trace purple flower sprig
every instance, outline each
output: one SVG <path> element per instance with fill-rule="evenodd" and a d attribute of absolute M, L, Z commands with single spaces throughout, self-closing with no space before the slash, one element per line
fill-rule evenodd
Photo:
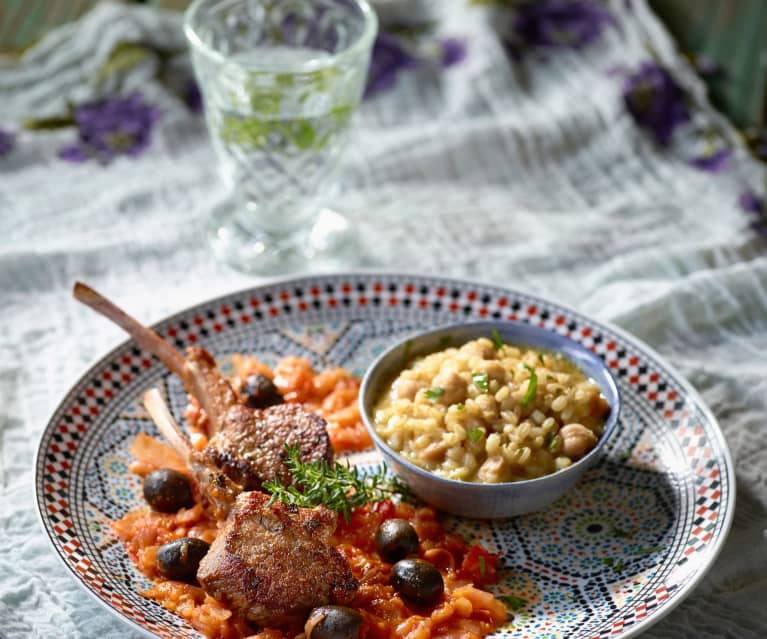
<path fill-rule="evenodd" d="M 111 97 L 83 104 L 74 108 L 74 120 L 78 130 L 78 141 L 65 146 L 59 150 L 59 156 L 68 161 L 77 163 L 94 159 L 106 165 L 119 155 L 138 156 L 150 145 L 153 128 L 160 115 L 158 108 L 145 102 L 140 93 L 133 93 L 126 96 Z"/>
<path fill-rule="evenodd" d="M 626 108 L 637 125 L 649 132 L 661 147 L 669 147 L 675 129 L 680 125 L 690 120 L 687 95 L 668 70 L 654 61 L 645 61 L 634 71 L 625 76 L 623 86 L 623 98 Z"/>
<path fill-rule="evenodd" d="M 16 137 L 15 133 L 2 129 L 0 129 L 0 157 L 7 155 L 14 149 L 16 142 Z"/>
<path fill-rule="evenodd" d="M 449 37 L 441 41 L 427 53 L 406 45 L 404 38 L 398 37 L 390 33 L 380 32 L 374 44 L 364 97 L 368 98 L 392 88 L 401 72 L 418 68 L 427 64 L 436 62 L 441 68 L 448 68 L 461 62 L 466 58 L 467 50 L 465 42 L 459 38 Z"/>
<path fill-rule="evenodd" d="M 767 179 L 765 179 L 765 195 L 758 195 L 755 191 L 750 189 L 742 193 L 739 197 L 738 203 L 741 209 L 751 216 L 750 227 L 758 234 L 767 237 Z"/>
<path fill-rule="evenodd" d="M 700 156 L 694 158 L 690 161 L 690 165 L 700 170 L 712 173 L 719 173 L 727 171 L 731 167 L 733 154 L 732 148 L 722 147 L 714 149 Z"/>
<path fill-rule="evenodd" d="M 616 23 L 614 18 L 604 6 L 595 0 L 529 0 L 516 6 L 512 29 L 515 40 L 514 45 L 521 48 L 533 47 L 581 49 L 599 38 L 606 26 Z"/>

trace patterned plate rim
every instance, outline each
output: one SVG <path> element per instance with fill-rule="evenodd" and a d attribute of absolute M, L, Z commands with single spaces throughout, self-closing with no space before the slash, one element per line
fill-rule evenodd
<path fill-rule="evenodd" d="M 660 364 L 707 420 L 716 439 L 728 478 L 728 497 L 719 536 L 707 549 L 696 572 L 655 614 L 651 614 L 627 628 L 622 628 L 614 635 L 616 639 L 629 639 L 640 634 L 665 617 L 687 598 L 700 583 L 716 561 L 728 537 L 734 517 L 736 497 L 736 486 L 732 456 L 718 421 L 699 393 L 684 376 L 662 356 L 645 342 L 609 321 L 596 320 L 568 306 L 533 293 L 469 278 L 435 276 L 431 274 L 381 269 L 347 271 L 274 278 L 257 285 L 243 288 L 205 299 L 152 323 L 150 327 L 156 330 L 199 312 L 213 305 L 218 305 L 280 287 L 318 286 L 322 283 L 365 278 L 392 278 L 403 281 L 412 280 L 448 287 L 455 286 L 494 290 L 496 294 L 522 297 L 537 301 L 543 305 L 605 329 Z M 125 615 L 91 589 L 72 563 L 67 561 L 46 526 L 47 516 L 44 511 L 41 472 L 45 451 L 43 447 L 50 433 L 55 429 L 57 417 L 77 393 L 82 385 L 102 366 L 135 342 L 131 337 L 120 342 L 106 353 L 93 359 L 51 412 L 45 427 L 41 433 L 35 457 L 35 478 L 34 495 L 38 522 L 54 554 L 75 579 L 76 583 L 108 612 L 144 635 L 155 639 L 159 636 Z"/>

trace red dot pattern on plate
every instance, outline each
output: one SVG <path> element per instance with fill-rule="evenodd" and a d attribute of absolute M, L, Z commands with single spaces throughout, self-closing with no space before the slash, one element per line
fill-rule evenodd
<path fill-rule="evenodd" d="M 405 308 L 421 312 L 441 313 L 447 322 L 463 319 L 492 318 L 525 321 L 576 340 L 603 358 L 615 376 L 631 387 L 668 421 L 691 463 L 696 480 L 696 519 L 690 531 L 681 565 L 692 555 L 705 550 L 717 529 L 721 499 L 721 476 L 705 432 L 700 424 L 694 422 L 674 388 L 637 353 L 602 335 L 599 329 L 556 309 L 550 311 L 539 304 L 524 303 L 509 294 L 497 296 L 459 284 L 452 288 L 448 285 L 434 285 L 383 278 L 327 282 L 267 289 L 254 295 L 230 298 L 224 303 L 207 305 L 190 319 L 178 320 L 162 328 L 162 334 L 179 348 L 203 341 L 212 334 L 272 318 L 289 317 L 297 320 L 310 309 L 336 309 L 340 307 L 377 308 Z M 40 506 L 45 511 L 44 520 L 62 557 L 94 592 L 113 607 L 142 626 L 163 637 L 178 636 L 178 629 L 173 633 L 112 590 L 84 554 L 73 525 L 69 504 L 65 498 L 68 492 L 72 459 L 91 422 L 99 415 L 102 407 L 145 369 L 157 364 L 154 357 L 133 347 L 94 372 L 88 385 L 58 411 L 58 424 L 40 457 L 42 468 L 42 498 Z M 614 637 L 630 626 L 641 621 L 669 599 L 669 589 L 661 585 L 651 597 L 642 601 L 608 630 L 592 637 L 598 639 Z"/>

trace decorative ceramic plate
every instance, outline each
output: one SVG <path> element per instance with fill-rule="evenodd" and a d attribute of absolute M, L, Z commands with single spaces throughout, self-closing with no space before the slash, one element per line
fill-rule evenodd
<path fill-rule="evenodd" d="M 624 402 L 619 425 L 602 458 L 571 491 L 545 511 L 505 521 L 451 521 L 449 525 L 472 535 L 501 556 L 505 568 L 495 592 L 523 600 L 510 623 L 495 633 L 494 638 L 610 639 L 632 637 L 667 613 L 695 587 L 715 558 L 726 537 L 733 516 L 735 483 L 729 452 L 714 417 L 687 383 L 647 346 L 624 333 L 545 300 L 506 289 L 432 277 L 385 274 L 349 274 L 296 279 L 232 294 L 183 311 L 155 326 L 176 347 L 203 344 L 226 366 L 227 357 L 236 352 L 254 354 L 271 366 L 287 354 L 308 357 L 318 369 L 339 364 L 359 376 L 379 352 L 409 332 L 466 319 L 505 318 L 536 324 L 580 342 L 605 360 L 618 381 Z M 186 400 L 180 381 L 130 340 L 93 365 L 62 401 L 41 438 L 36 464 L 36 497 L 43 526 L 58 554 L 80 584 L 117 615 L 151 635 L 171 638 L 201 636 L 182 620 L 139 594 L 149 583 L 132 565 L 108 524 L 143 502 L 140 480 L 128 472 L 129 444 L 138 431 L 157 433 L 138 400 L 143 391 L 160 383 L 178 420 Z M 355 456 L 360 465 L 377 461 L 375 452 Z"/>

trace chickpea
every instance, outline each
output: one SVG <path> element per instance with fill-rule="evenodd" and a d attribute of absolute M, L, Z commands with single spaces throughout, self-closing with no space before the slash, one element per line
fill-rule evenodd
<path fill-rule="evenodd" d="M 393 385 L 394 397 L 397 399 L 406 399 L 413 402 L 418 391 L 425 387 L 425 385 L 423 381 L 399 377 Z"/>
<path fill-rule="evenodd" d="M 464 344 L 460 349 L 460 352 L 470 357 L 472 356 L 476 356 L 484 360 L 492 360 L 497 358 L 495 347 L 493 343 L 488 338 L 480 338 Z"/>
<path fill-rule="evenodd" d="M 563 427 L 559 433 L 562 439 L 562 450 L 565 455 L 573 459 L 579 458 L 583 456 L 591 450 L 595 446 L 597 439 L 593 432 L 582 424 L 576 423 L 571 423 Z"/>
<path fill-rule="evenodd" d="M 506 370 L 500 361 L 494 360 L 484 361 L 480 367 L 483 371 L 487 373 L 489 380 L 494 380 L 500 383 L 504 382 L 506 378 Z"/>
<path fill-rule="evenodd" d="M 442 388 L 444 392 L 439 399 L 440 403 L 447 406 L 463 402 L 466 398 L 466 385 L 463 379 L 453 370 L 448 369 L 440 371 L 433 381 L 433 386 Z"/>
<path fill-rule="evenodd" d="M 477 472 L 477 479 L 483 483 L 495 483 L 509 481 L 511 474 L 510 466 L 504 456 L 500 454 L 496 454 L 487 458 Z"/>

